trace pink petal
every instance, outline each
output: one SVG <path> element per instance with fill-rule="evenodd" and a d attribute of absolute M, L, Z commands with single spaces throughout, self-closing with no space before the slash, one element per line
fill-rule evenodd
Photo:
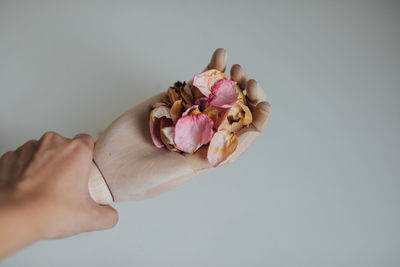
<path fill-rule="evenodd" d="M 209 145 L 207 156 L 209 163 L 214 167 L 216 167 L 226 160 L 236 149 L 238 144 L 238 138 L 235 134 L 231 132 L 226 130 L 222 130 L 215 133 Z"/>
<path fill-rule="evenodd" d="M 202 145 L 209 143 L 212 137 L 213 133 L 213 122 L 207 115 L 200 113 L 202 114 L 189 115 L 179 118 L 175 126 L 175 132 L 174 141 L 178 149 L 184 152 L 192 153 L 196 151 Z"/>
<path fill-rule="evenodd" d="M 228 108 L 230 107 L 237 101 L 238 97 L 238 93 L 236 90 L 236 83 L 235 81 L 227 80 L 219 80 L 212 88 L 210 98 L 210 104 L 211 106 L 215 106 L 223 108 Z"/>
<path fill-rule="evenodd" d="M 161 141 L 160 131 L 161 127 L 160 129 L 161 118 L 166 118 L 171 119 L 170 110 L 167 106 L 161 105 L 159 105 L 151 111 L 150 115 L 149 126 L 152 139 L 156 147 L 161 148 L 165 145 Z"/>
<path fill-rule="evenodd" d="M 211 70 L 210 70 L 194 76 L 193 82 L 193 86 L 194 86 L 199 89 L 202 94 L 207 97 L 211 94 L 211 89 L 216 82 L 222 79 L 226 79 L 227 78 L 225 74 L 217 70 L 213 69 Z"/>

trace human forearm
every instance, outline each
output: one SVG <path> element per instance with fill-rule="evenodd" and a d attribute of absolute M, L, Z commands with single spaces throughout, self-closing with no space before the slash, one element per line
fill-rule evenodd
<path fill-rule="evenodd" d="M 0 259 L 5 257 L 20 249 L 29 245 L 40 239 L 41 232 L 40 227 L 40 220 L 35 216 L 34 211 L 26 204 L 20 201 L 16 201 L 12 203 L 7 200 L 0 200 Z"/>

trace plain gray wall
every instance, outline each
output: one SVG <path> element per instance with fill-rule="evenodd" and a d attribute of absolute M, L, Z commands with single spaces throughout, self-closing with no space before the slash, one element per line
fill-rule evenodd
<path fill-rule="evenodd" d="M 80 132 L 88 132 L 94 136 L 119 114 L 148 97 L 165 89 L 176 80 L 187 80 L 203 69 L 215 47 L 225 47 L 228 51 L 228 64 L 239 63 L 265 88 L 273 109 L 266 132 L 235 165 L 216 169 L 180 188 L 161 197 L 139 202 L 114 204 L 120 214 L 119 225 L 110 231 L 88 233 L 64 240 L 40 242 L 6 259 L 1 266 L 320 266 L 400 266 L 400 144 L 399 140 L 400 120 L 400 2 L 379 1 L 249 2 L 197 2 L 69 1 L 0 1 L 0 154 L 15 148 L 28 139 L 39 138 L 44 131 L 53 130 L 70 137 Z"/>

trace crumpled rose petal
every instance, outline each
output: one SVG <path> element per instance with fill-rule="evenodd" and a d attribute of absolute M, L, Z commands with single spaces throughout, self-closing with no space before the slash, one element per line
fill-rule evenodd
<path fill-rule="evenodd" d="M 200 91 L 199 89 L 192 85 L 190 85 L 190 88 L 193 98 L 196 99 L 204 97 L 204 96 Z"/>
<path fill-rule="evenodd" d="M 207 97 L 209 97 L 211 93 L 211 90 L 215 83 L 222 79 L 227 79 L 226 75 L 223 73 L 215 69 L 213 69 L 194 76 L 193 82 L 193 86 L 194 86 L 199 89 L 202 94 Z"/>
<path fill-rule="evenodd" d="M 191 85 L 185 82 L 184 81 L 183 90 L 184 92 L 191 97 L 192 101 L 194 96 L 192 91 L 191 89 Z"/>
<path fill-rule="evenodd" d="M 218 128 L 218 130 L 228 130 L 232 132 L 236 132 L 242 129 L 243 127 L 248 125 L 252 123 L 253 117 L 252 119 L 252 114 L 249 108 L 245 105 L 238 103 L 237 103 L 229 110 L 224 119 Z"/>
<path fill-rule="evenodd" d="M 169 127 L 173 125 L 173 121 L 172 120 L 168 118 L 162 117 L 160 120 L 160 130 L 166 127 Z"/>
<path fill-rule="evenodd" d="M 161 142 L 160 129 L 161 118 L 166 117 L 164 118 L 171 119 L 170 109 L 166 106 L 165 105 L 161 105 L 155 108 L 154 108 L 150 114 L 149 126 L 152 139 L 152 140 L 156 147 L 161 148 L 165 145 Z"/>
<path fill-rule="evenodd" d="M 172 104 L 176 101 L 181 99 L 181 98 L 175 88 L 171 87 L 170 88 L 169 86 L 168 91 L 169 102 Z"/>
<path fill-rule="evenodd" d="M 174 102 L 170 110 L 170 112 L 173 122 L 175 123 L 182 114 L 183 108 L 182 100 L 178 100 Z"/>
<path fill-rule="evenodd" d="M 179 93 L 183 100 L 183 104 L 185 107 L 185 108 L 189 107 L 193 105 L 193 98 L 190 92 L 190 95 L 185 89 L 186 85 L 185 81 L 179 89 Z"/>
<path fill-rule="evenodd" d="M 237 101 L 238 97 L 238 93 L 236 90 L 236 83 L 235 81 L 227 80 L 221 80 L 217 82 L 216 82 L 214 86 L 212 87 L 210 97 L 209 96 L 210 101 L 209 105 L 224 108 L 228 108 L 230 107 Z"/>
<path fill-rule="evenodd" d="M 193 105 L 184 112 L 183 112 L 182 116 L 193 115 L 201 113 L 198 107 L 198 105 Z"/>
<path fill-rule="evenodd" d="M 150 119 L 154 121 L 155 119 L 156 118 L 160 118 L 165 117 L 171 119 L 170 108 L 168 106 L 164 105 L 159 105 L 151 111 L 150 115 Z"/>
<path fill-rule="evenodd" d="M 184 152 L 190 153 L 194 153 L 201 145 L 208 144 L 212 138 L 213 132 L 213 121 L 204 114 L 200 113 L 202 114 L 188 115 L 180 118 L 177 122 L 175 126 L 175 132 L 174 141 L 178 149 Z"/>
<path fill-rule="evenodd" d="M 235 102 L 242 104 L 247 105 L 247 101 L 245 96 L 243 92 L 237 84 L 236 86 L 236 90 L 238 94 L 237 101 Z"/>
<path fill-rule="evenodd" d="M 214 129 L 218 129 L 220 125 L 225 118 L 227 113 L 228 113 L 229 109 L 225 109 L 213 106 L 209 106 L 202 112 L 205 114 L 211 119 L 213 120 L 214 124 Z"/>
<path fill-rule="evenodd" d="M 244 113 L 243 121 L 242 122 L 244 126 L 246 126 L 252 123 L 253 120 L 252 113 L 247 105 L 239 104 L 242 109 Z"/>
<path fill-rule="evenodd" d="M 175 127 L 171 126 L 167 126 L 169 127 L 165 127 L 161 128 L 161 133 L 160 131 L 162 143 L 163 142 L 169 151 L 180 151 L 175 147 L 174 138 Z"/>
<path fill-rule="evenodd" d="M 209 145 L 207 156 L 208 161 L 213 167 L 217 167 L 219 165 L 224 161 L 236 150 L 238 143 L 238 137 L 233 133 L 226 130 L 222 130 L 215 133 Z"/>
<path fill-rule="evenodd" d="M 202 97 L 197 99 L 196 98 L 195 105 L 198 105 L 200 110 L 202 111 L 206 109 L 208 105 L 208 98 L 206 97 Z"/>
<path fill-rule="evenodd" d="M 172 105 L 178 100 L 182 100 L 182 105 L 186 108 L 187 108 L 193 105 L 193 97 L 189 87 L 186 83 L 187 82 L 180 83 L 182 82 L 178 81 L 174 83 L 174 85 L 169 87 L 168 90 L 167 94 L 163 99 L 164 102 L 171 106 Z"/>

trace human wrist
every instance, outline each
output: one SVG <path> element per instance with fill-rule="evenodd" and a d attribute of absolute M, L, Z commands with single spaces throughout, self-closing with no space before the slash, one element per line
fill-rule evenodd
<path fill-rule="evenodd" d="M 10 231 L 16 233 L 19 235 L 23 235 L 26 240 L 30 243 L 32 243 L 41 239 L 43 235 L 43 231 L 41 228 L 40 216 L 35 212 L 35 209 L 33 209 L 34 203 L 18 197 L 8 194 L 0 194 L 0 217 L 3 222 L 11 226 Z"/>
<path fill-rule="evenodd" d="M 0 259 L 5 257 L 24 247 L 29 245 L 41 239 L 41 233 L 39 229 L 39 221 L 31 211 L 27 205 L 13 198 L 5 198 L 4 194 L 0 193 Z"/>

